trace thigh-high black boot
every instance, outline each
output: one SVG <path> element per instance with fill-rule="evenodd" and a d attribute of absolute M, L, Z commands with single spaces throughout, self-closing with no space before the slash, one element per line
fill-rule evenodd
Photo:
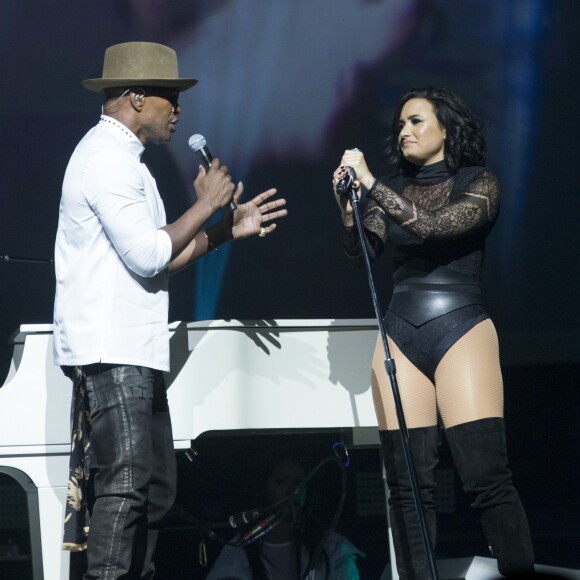
<path fill-rule="evenodd" d="M 397 568 L 400 580 L 429 580 L 432 576 L 421 531 L 399 430 L 379 432 L 381 440 L 388 484 L 390 493 L 389 508 L 390 522 L 393 538 Z M 435 470 L 438 460 L 438 426 L 409 429 L 409 446 L 413 460 L 424 511 L 427 529 L 432 548 L 436 539 L 436 519 L 434 503 L 435 477 Z"/>
<path fill-rule="evenodd" d="M 493 556 L 497 559 L 498 567 L 501 574 L 508 577 L 533 572 L 534 568 L 534 558 L 531 537 L 527 519 L 518 494 L 512 482 L 512 475 L 508 465 L 504 419 L 500 418 L 488 418 L 454 426 L 446 430 L 447 440 L 464 489 L 471 501 L 471 507 L 479 512 L 483 529 Z"/>

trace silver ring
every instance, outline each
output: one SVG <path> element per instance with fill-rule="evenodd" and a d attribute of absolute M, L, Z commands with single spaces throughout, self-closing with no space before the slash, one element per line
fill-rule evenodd
<path fill-rule="evenodd" d="M 267 233 L 266 230 L 266 228 L 262 227 L 261 228 L 260 233 L 257 235 L 260 237 L 265 237 Z"/>

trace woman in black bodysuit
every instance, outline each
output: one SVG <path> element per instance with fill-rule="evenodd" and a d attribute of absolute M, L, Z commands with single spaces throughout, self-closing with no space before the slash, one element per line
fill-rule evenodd
<path fill-rule="evenodd" d="M 367 166 L 362 151 L 346 150 L 332 179 L 344 226 L 344 245 L 347 255 L 355 260 L 362 255 L 349 198 L 336 194 L 336 185 L 350 166 L 356 173 L 355 189 L 366 191 L 368 201 L 363 220 L 373 260 L 380 255 L 387 243 L 393 248 L 394 283 L 393 296 L 385 316 L 389 348 L 396 365 L 397 378 L 430 540 L 434 547 L 436 534 L 435 510 L 433 500 L 437 459 L 438 420 L 440 416 L 457 470 L 472 507 L 478 511 L 486 538 L 501 574 L 510 575 L 533 571 L 533 552 L 528 523 L 508 467 L 503 416 L 503 388 L 496 331 L 481 301 L 481 279 L 485 241 L 499 213 L 499 185 L 496 177 L 486 166 L 486 144 L 470 112 L 455 94 L 439 89 L 430 88 L 410 91 L 401 100 L 395 112 L 387 154 L 397 170 L 393 175 L 376 180 Z M 402 580 L 431 578 L 415 508 L 388 375 L 384 369 L 385 353 L 379 336 L 373 360 L 371 381 L 390 493 L 389 511 L 399 575 Z"/>

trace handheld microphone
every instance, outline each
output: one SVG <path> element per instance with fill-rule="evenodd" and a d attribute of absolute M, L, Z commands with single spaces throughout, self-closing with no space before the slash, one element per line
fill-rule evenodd
<path fill-rule="evenodd" d="M 232 528 L 237 528 L 238 526 L 251 523 L 263 516 L 264 512 L 257 510 L 247 510 L 233 515 L 228 518 L 228 522 Z"/>
<path fill-rule="evenodd" d="M 340 197 L 345 197 L 349 196 L 353 186 L 356 179 L 356 174 L 352 167 L 346 167 L 345 175 L 337 182 L 336 187 L 336 192 Z"/>
<path fill-rule="evenodd" d="M 207 146 L 206 140 L 201 134 L 194 134 L 189 139 L 189 147 L 193 150 L 202 166 L 207 170 L 210 168 L 213 158 Z M 229 203 L 229 208 L 232 212 L 236 210 L 237 206 L 233 199 Z"/>
<path fill-rule="evenodd" d="M 242 537 L 242 543 L 245 545 L 252 543 L 271 531 L 277 524 L 278 526 L 279 521 L 274 521 L 278 518 L 278 514 L 272 513 L 263 519 L 255 526 L 250 530 L 247 531 Z"/>

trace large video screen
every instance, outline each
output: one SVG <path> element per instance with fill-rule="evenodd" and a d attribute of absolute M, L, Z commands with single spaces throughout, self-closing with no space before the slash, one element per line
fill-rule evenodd
<path fill-rule="evenodd" d="M 286 199 L 289 213 L 270 237 L 227 245 L 171 281 L 170 320 L 371 318 L 375 317 L 366 274 L 343 255 L 339 212 L 332 195 L 331 176 L 345 149 L 360 148 L 376 176 L 385 170 L 384 149 L 397 99 L 411 87 L 440 86 L 459 93 L 485 125 L 490 167 L 501 178 L 502 196 L 500 217 L 489 239 L 485 267 L 486 302 L 499 332 L 503 361 L 507 364 L 578 362 L 580 356 L 577 258 L 579 205 L 574 172 L 578 150 L 577 75 L 575 59 L 580 5 L 562 0 L 278 0 L 272 3 L 261 0 L 106 0 L 91 4 L 65 0 L 57 5 L 37 0 L 2 0 L 0 124 L 2 137 L 1 173 L 0 255 L 16 258 L 0 262 L 2 292 L 0 334 L 3 373 L 9 362 L 8 336 L 22 323 L 51 322 L 55 277 L 50 263 L 56 230 L 61 183 L 68 159 L 79 139 L 99 120 L 102 98 L 83 89 L 80 80 L 101 76 L 104 48 L 123 41 L 144 40 L 165 43 L 177 51 L 181 75 L 199 78 L 199 84 L 181 95 L 182 118 L 170 144 L 149 147 L 144 157 L 157 181 L 171 221 L 195 201 L 192 184 L 198 165 L 187 143 L 193 133 L 203 133 L 213 154 L 227 164 L 234 179 L 244 181 L 246 199 L 272 186 Z M 383 256 L 373 267 L 382 308 L 386 308 L 391 290 L 389 256 Z"/>

